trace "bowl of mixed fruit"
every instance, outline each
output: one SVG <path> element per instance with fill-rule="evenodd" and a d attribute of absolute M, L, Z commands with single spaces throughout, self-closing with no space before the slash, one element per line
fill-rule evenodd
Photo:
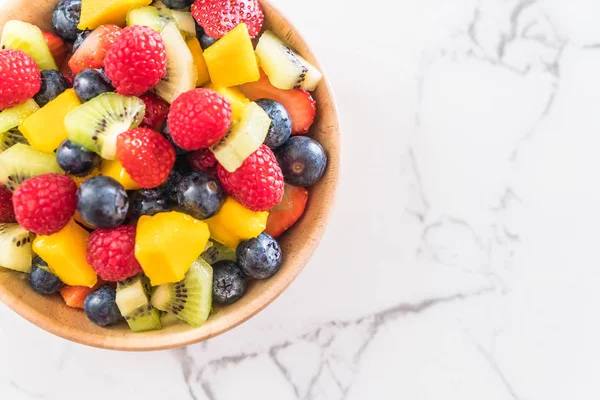
<path fill-rule="evenodd" d="M 23 0 L 6 3 L 0 18 L 0 242 L 0 299 L 19 314 L 49 332 L 87 345 L 124 350 L 148 350 L 180 346 L 213 337 L 247 320 L 275 299 L 301 271 L 320 240 L 332 208 L 338 179 L 339 131 L 334 102 L 317 60 L 291 24 L 265 0 L 43 0 L 34 6 Z"/>

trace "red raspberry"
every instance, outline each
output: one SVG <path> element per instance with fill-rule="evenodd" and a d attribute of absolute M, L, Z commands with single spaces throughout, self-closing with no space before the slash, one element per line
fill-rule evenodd
<path fill-rule="evenodd" d="M 177 145 L 185 150 L 193 151 L 208 147 L 217 142 L 226 134 L 230 127 L 232 119 L 232 112 L 231 105 L 227 99 L 213 90 L 198 88 L 182 94 L 172 103 L 167 124 L 172 138 Z"/>
<path fill-rule="evenodd" d="M 59 232 L 72 218 L 76 210 L 76 198 L 77 186 L 71 178 L 65 175 L 55 174 L 46 174 L 31 178 L 23 182 L 14 193 L 13 198 L 14 211 L 18 223 L 25 229 L 38 235 L 49 235 Z"/>
<path fill-rule="evenodd" d="M 192 152 L 188 156 L 188 161 L 191 167 L 195 170 L 203 172 L 208 173 L 214 174 L 216 171 L 215 166 L 216 168 L 217 161 L 213 153 L 208 149 L 203 149 Z"/>
<path fill-rule="evenodd" d="M 0 88 L 0 110 L 18 105 L 31 98 L 39 91 L 41 83 L 40 72 L 39 68 L 34 60 L 26 53 L 20 50 L 0 50 Z"/>
<path fill-rule="evenodd" d="M 117 139 L 117 157 L 126 171 L 137 184 L 142 188 L 154 188 L 159 186 L 166 181 L 174 165 L 176 156 L 174 148 L 168 140 L 159 133 L 150 129 L 144 128 L 135 128 L 119 135 Z"/>
<path fill-rule="evenodd" d="M 14 212 L 13 207 L 12 197 L 12 193 L 4 188 L 0 187 L 0 223 L 7 223 L 16 221 Z"/>
<path fill-rule="evenodd" d="M 193 16 L 196 20 L 204 29 L 207 35 L 217 39 L 222 37 L 242 22 L 246 23 L 251 37 L 253 38 L 259 35 L 264 21 L 264 16 L 258 0 L 196 0 L 191 7 L 191 11 Z"/>
<path fill-rule="evenodd" d="M 151 93 L 147 93 L 139 97 L 144 101 L 146 108 L 143 121 L 139 127 L 149 128 L 157 131 L 161 131 L 168 115 L 169 109 L 169 103 L 155 95 Z"/>
<path fill-rule="evenodd" d="M 102 279 L 106 281 L 120 281 L 141 273 L 142 269 L 134 254 L 135 248 L 136 226 L 122 226 L 114 229 L 100 229 L 93 231 L 89 237 L 86 258 L 88 262 Z"/>
<path fill-rule="evenodd" d="M 248 157 L 238 169 L 234 172 L 230 173 L 219 164 L 217 167 L 218 177 L 225 191 L 229 193 L 232 197 L 247 208 L 253 211 L 266 211 L 270 209 L 281 202 L 284 192 L 284 180 L 282 172 L 271 149 L 262 144 L 259 149 Z"/>
<path fill-rule="evenodd" d="M 164 43 L 159 33 L 146 26 L 134 25 L 122 30 L 121 34 L 107 52 L 104 61 L 105 72 L 119 94 L 140 96 L 153 87 L 162 79 L 166 72 L 167 61 Z"/>

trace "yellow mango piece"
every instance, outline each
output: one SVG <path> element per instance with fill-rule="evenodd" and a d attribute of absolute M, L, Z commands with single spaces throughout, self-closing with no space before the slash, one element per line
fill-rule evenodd
<path fill-rule="evenodd" d="M 64 119 L 67 113 L 82 103 L 80 101 L 73 88 L 67 90 L 28 117 L 19 127 L 19 131 L 23 134 L 33 148 L 48 153 L 53 152 L 67 137 L 67 132 L 64 123 Z"/>
<path fill-rule="evenodd" d="M 61 231 L 49 236 L 38 236 L 33 243 L 33 248 L 34 252 L 47 262 L 50 269 L 64 283 L 71 286 L 80 286 L 93 287 L 97 281 L 97 277 L 96 273 L 86 260 L 86 252 L 89 233 L 81 227 L 72 219 Z"/>
<path fill-rule="evenodd" d="M 125 26 L 127 13 L 130 9 L 142 6 L 148 6 L 153 0 L 82 0 L 80 21 L 79 19 L 78 29 L 82 30 L 89 29 L 94 29 L 103 24 L 114 24 L 122 27 Z"/>
<path fill-rule="evenodd" d="M 204 57 L 203 51 L 197 38 L 196 37 L 192 37 L 185 41 L 193 57 L 197 72 L 197 76 L 196 86 L 201 86 L 205 84 L 211 80 L 209 74 Z"/>
<path fill-rule="evenodd" d="M 136 190 L 140 189 L 139 185 L 135 183 L 129 174 L 125 170 L 122 164 L 117 160 L 103 160 L 103 161 L 100 167 L 100 175 L 108 176 L 113 178 L 123 185 L 125 190 Z"/>
<path fill-rule="evenodd" d="M 204 58 L 213 84 L 227 87 L 240 85 L 245 83 L 258 81 L 260 77 L 260 73 L 258 63 L 247 27 L 245 23 L 241 23 L 211 46 L 204 51 Z"/>
<path fill-rule="evenodd" d="M 213 90 L 217 92 L 226 98 L 230 103 L 232 107 L 232 121 L 235 122 L 240 120 L 243 114 L 245 106 L 251 102 L 238 88 L 234 87 L 227 87 L 214 85 L 213 82 L 209 84 L 204 87 Z"/>
<path fill-rule="evenodd" d="M 210 235 L 207 224 L 188 215 L 176 211 L 161 213 L 152 216 L 143 216 L 139 219 L 136 233 L 135 256 L 153 286 L 181 281 L 191 266 L 204 250 Z"/>
<path fill-rule="evenodd" d="M 243 206 L 231 197 L 227 197 L 221 209 L 217 214 L 206 221 L 210 230 L 211 238 L 235 250 L 240 242 L 246 240 L 256 237 L 266 229 L 266 225 L 269 213 L 267 212 L 255 212 L 248 209 Z"/>

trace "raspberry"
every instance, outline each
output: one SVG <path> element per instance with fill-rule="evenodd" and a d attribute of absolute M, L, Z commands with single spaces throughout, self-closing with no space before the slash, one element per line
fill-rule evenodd
<path fill-rule="evenodd" d="M 60 231 L 72 218 L 76 210 L 76 198 L 77 186 L 71 178 L 65 175 L 55 174 L 46 174 L 31 178 L 23 182 L 14 193 L 13 198 L 14 210 L 17 222 L 25 229 L 38 235 L 50 235 Z"/>
<path fill-rule="evenodd" d="M 191 153 L 188 156 L 188 162 L 193 169 L 199 171 L 213 174 L 217 171 L 215 169 L 217 161 L 213 153 L 208 149 L 202 149 Z"/>
<path fill-rule="evenodd" d="M 149 128 L 157 131 L 161 131 L 166 120 L 169 110 L 169 103 L 151 93 L 146 93 L 139 98 L 144 101 L 146 107 L 143 121 L 139 127 Z"/>
<path fill-rule="evenodd" d="M 218 177 L 225 191 L 229 193 L 232 197 L 247 208 L 253 211 L 266 211 L 270 209 L 281 202 L 284 192 L 284 181 L 282 172 L 271 149 L 262 144 L 259 149 L 248 157 L 243 163 L 235 172 L 231 173 L 226 170 L 219 164 L 217 167 Z"/>
<path fill-rule="evenodd" d="M 39 91 L 41 84 L 40 71 L 35 61 L 26 53 L 20 50 L 0 50 L 0 80 L 0 110 L 10 107 L 18 105 L 31 98 Z"/>
<path fill-rule="evenodd" d="M 93 232 L 89 237 L 86 258 L 88 262 L 102 279 L 106 281 L 121 281 L 142 272 L 142 269 L 134 254 L 135 248 L 136 226 L 122 226 L 114 229 L 99 229 Z"/>
<path fill-rule="evenodd" d="M 232 119 L 232 110 L 231 105 L 227 99 L 213 90 L 200 88 L 189 91 L 180 95 L 172 104 L 169 112 L 167 125 L 172 138 L 177 145 L 183 149 L 191 151 L 206 148 L 217 142 L 226 134 L 230 127 Z"/>
<path fill-rule="evenodd" d="M 144 128 L 135 128 L 119 135 L 117 139 L 117 157 L 126 171 L 137 184 L 142 188 L 148 189 L 157 187 L 166 181 L 174 165 L 176 156 L 173 147 L 166 138 L 159 133 L 150 129 Z"/>
<path fill-rule="evenodd" d="M 134 25 L 122 30 L 121 34 L 107 52 L 104 61 L 105 72 L 119 94 L 140 96 L 153 87 L 162 79 L 166 72 L 166 53 L 164 43 L 159 33 L 146 26 Z"/>
<path fill-rule="evenodd" d="M 0 223 L 16 222 L 13 206 L 12 197 L 12 193 L 4 188 L 0 187 Z"/>
<path fill-rule="evenodd" d="M 218 39 L 222 37 L 242 22 L 246 23 L 251 37 L 253 38 L 259 35 L 264 21 L 264 15 L 260 6 L 258 0 L 196 0 L 191 7 L 192 14 L 200 26 L 204 28 L 206 34 L 211 37 Z"/>

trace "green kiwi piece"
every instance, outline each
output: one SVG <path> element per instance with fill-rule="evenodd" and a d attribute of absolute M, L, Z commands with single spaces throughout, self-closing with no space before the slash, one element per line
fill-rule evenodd
<path fill-rule="evenodd" d="M 236 253 L 235 251 L 220 243 L 215 241 L 211 241 L 211 246 L 206 249 L 201 255 L 202 259 L 212 266 L 216 263 L 220 261 L 231 261 L 236 262 Z"/>
<path fill-rule="evenodd" d="M 0 113 L 0 132 L 5 132 L 10 130 L 18 126 L 25 121 L 25 119 L 38 110 L 40 109 L 36 102 L 32 99 L 29 99 L 22 104 L 6 109 Z"/>
<path fill-rule="evenodd" d="M 141 99 L 131 96 L 125 96 L 110 92 L 104 93 L 73 109 L 66 115 L 64 123 L 70 141 L 98 154 L 105 159 L 113 161 L 116 157 L 116 143 L 118 135 L 132 128 L 136 127 L 142 122 L 145 112 L 145 104 Z"/>
<path fill-rule="evenodd" d="M 29 143 L 24 136 L 16 129 L 12 128 L 14 129 L 8 130 L 10 131 L 0 133 L 0 153 L 6 150 L 14 145 L 18 143 L 27 144 Z"/>
<path fill-rule="evenodd" d="M 40 29 L 36 26 L 26 22 L 15 20 L 11 20 L 5 23 L 0 44 L 3 48 L 21 50 L 30 55 L 38 65 L 40 70 L 53 69 L 58 70 L 56 63 Z"/>
<path fill-rule="evenodd" d="M 30 271 L 32 263 L 31 234 L 16 223 L 0 223 L 0 267 L 26 273 Z"/>
<path fill-rule="evenodd" d="M 172 314 L 166 312 L 162 312 L 161 314 L 160 321 L 163 327 L 166 327 L 177 324 L 182 323 L 182 321 Z"/>
<path fill-rule="evenodd" d="M 158 286 L 152 296 L 151 301 L 152 305 L 158 309 L 174 315 L 181 320 L 195 327 L 201 326 L 207 319 L 210 313 L 212 305 L 212 293 L 213 271 L 211 266 L 200 258 L 192 264 L 183 281 L 176 283 L 172 283 Z"/>
<path fill-rule="evenodd" d="M 64 172 L 59 166 L 56 160 L 55 154 L 42 152 L 37 150 L 26 144 L 18 143 L 12 146 L 0 154 L 0 185 L 8 190 L 13 191 L 25 180 L 35 176 L 50 173 L 64 174 Z"/>
<path fill-rule="evenodd" d="M 138 275 L 117 283 L 116 303 L 122 315 L 125 319 L 133 332 L 140 332 L 152 330 L 157 330 L 162 328 L 159 312 L 150 303 L 149 294 L 151 289 L 148 279 L 143 275 Z"/>
<path fill-rule="evenodd" d="M 129 10 L 127 14 L 126 21 L 127 26 L 136 25 L 148 26 L 149 27 L 160 33 L 164 26 L 170 22 L 175 22 L 182 35 L 187 38 L 188 37 L 195 36 L 195 25 L 194 20 L 190 12 L 172 10 L 167 8 L 159 8 L 151 6 L 143 6 L 135 8 Z"/>

